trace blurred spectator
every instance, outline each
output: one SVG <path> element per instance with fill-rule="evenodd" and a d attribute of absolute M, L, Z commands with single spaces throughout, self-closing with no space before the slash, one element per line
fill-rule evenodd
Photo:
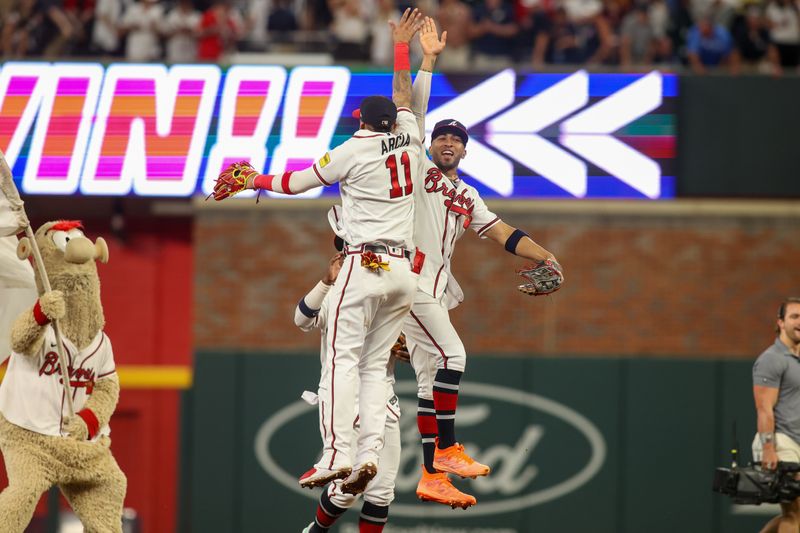
<path fill-rule="evenodd" d="M 519 62 L 530 62 L 535 69 L 543 66 L 552 28 L 551 20 L 545 9 L 543 0 L 520 0 L 516 7 L 516 17 L 519 30 L 514 58 Z"/>
<path fill-rule="evenodd" d="M 401 14 L 397 8 L 395 0 L 377 0 L 377 10 L 373 18 L 371 26 L 371 62 L 376 65 L 391 66 L 393 62 L 393 51 L 394 47 L 392 35 L 388 25 L 388 20 L 399 21 Z"/>
<path fill-rule="evenodd" d="M 570 21 L 565 8 L 558 8 L 553 12 L 551 36 L 546 55 L 547 63 L 558 64 L 576 64 L 582 61 L 582 51 L 578 43 L 576 28 Z"/>
<path fill-rule="evenodd" d="M 669 37 L 670 23 L 670 12 L 666 0 L 652 0 L 648 8 L 648 17 L 650 21 L 653 33 L 654 58 L 659 62 L 666 62 L 672 57 L 672 41 Z"/>
<path fill-rule="evenodd" d="M 160 29 L 164 16 L 163 6 L 156 0 L 141 0 L 128 6 L 123 16 L 120 26 L 121 32 L 127 35 L 126 48 L 126 59 L 135 62 L 152 62 L 161 58 Z"/>
<path fill-rule="evenodd" d="M 42 28 L 44 17 L 41 11 L 37 0 L 20 0 L 13 4 L 4 18 L 2 40 L 3 56 L 7 58 L 20 58 L 32 53 L 37 53 L 41 51 Z"/>
<path fill-rule="evenodd" d="M 691 6 L 693 18 L 697 20 L 705 16 L 711 17 L 713 23 L 729 28 L 733 19 L 737 5 L 740 0 L 692 0 Z"/>
<path fill-rule="evenodd" d="M 178 63 L 193 62 L 197 60 L 197 43 L 201 14 L 195 10 L 191 0 L 181 0 L 169 13 L 163 23 L 162 32 L 166 40 L 166 61 L 170 63 Z"/>
<path fill-rule="evenodd" d="M 777 50 L 774 45 L 770 42 L 769 31 L 761 9 L 755 5 L 750 5 L 745 12 L 734 19 L 732 32 L 739 55 L 743 63 L 755 66 L 759 71 L 768 72 L 778 75 L 782 72 Z"/>
<path fill-rule="evenodd" d="M 61 0 L 40 0 L 37 4 L 38 8 L 44 15 L 42 34 L 42 44 L 45 48 L 39 52 L 47 58 L 56 58 L 68 55 L 72 52 L 71 45 L 77 37 L 75 33 L 76 29 L 69 17 L 65 12 L 63 8 L 63 4 Z"/>
<path fill-rule="evenodd" d="M 689 32 L 694 25 L 694 20 L 691 13 L 690 4 L 690 0 L 678 0 L 678 5 L 671 20 L 671 24 L 669 34 L 673 44 L 673 49 L 678 57 L 682 59 L 686 57 L 686 44 Z"/>
<path fill-rule="evenodd" d="M 82 53 L 86 53 L 89 51 L 90 39 L 91 34 L 89 33 L 94 19 L 95 5 L 94 0 L 63 0 L 63 10 L 72 28 L 72 42 L 73 52 Z"/>
<path fill-rule="evenodd" d="M 122 12 L 122 4 L 121 0 L 97 0 L 95 8 L 95 16 L 91 42 L 91 49 L 96 53 L 106 55 L 115 55 L 119 53 L 120 44 L 119 39 L 119 31 L 120 19 Z"/>
<path fill-rule="evenodd" d="M 791 0 L 772 0 L 767 7 L 766 15 L 770 28 L 770 37 L 777 49 L 781 66 L 787 68 L 797 68 L 800 63 L 800 16 L 797 3 Z"/>
<path fill-rule="evenodd" d="M 738 55 L 733 46 L 733 40 L 728 30 L 722 26 L 714 23 L 711 15 L 701 18 L 697 24 L 690 29 L 687 39 L 687 58 L 692 71 L 697 74 L 703 74 L 707 72 L 707 67 L 714 67 L 726 64 L 735 70 L 738 66 Z"/>
<path fill-rule="evenodd" d="M 473 23 L 470 29 L 474 66 L 479 69 L 485 69 L 498 70 L 512 65 L 512 52 L 514 44 L 514 38 L 518 31 L 511 6 L 501 0 L 486 0 L 475 8 L 473 16 Z"/>
<path fill-rule="evenodd" d="M 436 65 L 437 69 L 445 70 L 464 70 L 468 68 L 470 59 L 469 32 L 472 20 L 472 14 L 469 7 L 460 0 L 441 0 L 440 6 L 435 18 L 440 27 L 440 31 L 448 31 L 446 48 L 445 52 L 438 56 Z"/>
<path fill-rule="evenodd" d="M 244 47 L 256 51 L 263 51 L 268 41 L 267 29 L 269 22 L 269 16 L 275 3 L 271 0 L 239 0 L 238 5 L 234 4 L 233 8 L 239 8 L 239 13 L 245 13 L 248 21 L 251 25 L 251 30 L 244 38 Z"/>
<path fill-rule="evenodd" d="M 247 28 L 242 18 L 237 11 L 232 8 L 226 0 L 218 0 L 204 12 L 201 18 L 198 45 L 198 60 L 214 62 L 218 61 L 223 54 L 235 50 L 236 43 L 246 32 Z"/>
<path fill-rule="evenodd" d="M 334 56 L 336 60 L 355 60 L 360 61 L 367 60 L 369 56 L 368 49 L 369 29 L 368 24 L 363 14 L 359 0 L 331 0 L 331 6 L 333 17 L 333 22 L 331 26 L 331 34 L 335 41 Z"/>
<path fill-rule="evenodd" d="M 623 67 L 627 68 L 633 65 L 639 65 L 651 63 L 654 56 L 654 43 L 655 37 L 652 25 L 648 16 L 648 8 L 644 5 L 639 5 L 626 15 L 622 23 L 620 33 L 620 62 Z"/>
<path fill-rule="evenodd" d="M 600 0 L 564 0 L 563 5 L 570 23 L 576 32 L 577 45 L 581 52 L 583 61 L 590 63 L 602 63 L 610 56 L 614 43 L 614 35 L 607 19 L 603 13 L 604 6 Z"/>
<path fill-rule="evenodd" d="M 301 18 L 300 25 L 304 30 L 309 30 L 316 31 L 328 29 L 333 21 L 332 11 L 327 0 L 305 0 L 305 5 L 302 10 L 303 14 Z"/>
<path fill-rule="evenodd" d="M 272 9 L 269 14 L 267 21 L 267 28 L 271 41 L 278 42 L 288 42 L 291 40 L 289 34 L 298 30 L 299 26 L 296 16 L 292 8 L 292 4 L 290 0 L 274 0 Z"/>

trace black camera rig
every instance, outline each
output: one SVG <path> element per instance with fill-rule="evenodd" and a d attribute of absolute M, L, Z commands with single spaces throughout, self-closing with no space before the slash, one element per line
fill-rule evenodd
<path fill-rule="evenodd" d="M 734 446 L 731 450 L 732 458 L 731 468 L 720 467 L 715 470 L 712 490 L 730 496 L 736 504 L 759 505 L 763 503 L 773 503 L 790 502 L 800 497 L 800 482 L 797 478 L 800 471 L 800 463 L 788 462 L 778 462 L 776 470 L 763 469 L 760 462 L 755 462 L 743 467 L 738 467 L 738 445 L 736 441 L 734 424 Z"/>
<path fill-rule="evenodd" d="M 736 504 L 758 505 L 762 503 L 773 503 L 790 502 L 800 497 L 800 480 L 795 479 L 795 475 L 800 471 L 800 463 L 779 462 L 775 470 L 763 469 L 759 463 L 754 463 L 745 467 L 717 468 L 714 475 L 713 490 L 731 497 Z"/>

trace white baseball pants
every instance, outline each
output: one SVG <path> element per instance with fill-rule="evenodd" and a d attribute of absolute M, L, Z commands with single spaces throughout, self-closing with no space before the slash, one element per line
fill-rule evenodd
<path fill-rule="evenodd" d="M 442 368 L 464 372 L 466 361 L 466 354 L 464 346 L 450 320 L 449 313 L 442 297 L 437 299 L 421 291 L 417 291 L 412 308 L 401 329 L 405 335 L 412 366 L 416 374 L 418 387 L 418 398 L 433 400 L 433 384 L 437 369 Z"/>
<path fill-rule="evenodd" d="M 346 257 L 342 269 L 332 290 L 327 320 L 328 327 L 326 343 L 328 347 L 326 388 L 331 399 L 322 408 L 324 449 L 316 468 L 338 469 L 370 462 L 378 464 L 386 417 L 385 407 L 388 394 L 386 370 L 391 348 L 399 334 L 405 317 L 411 307 L 418 282 L 418 275 L 412 272 L 410 263 L 405 257 L 381 256 L 389 263 L 390 271 L 372 271 L 360 265 L 361 254 L 355 253 Z M 357 440 L 356 463 L 352 463 L 351 445 L 353 432 L 353 417 L 357 389 L 359 394 L 358 410 L 361 429 Z"/>
<path fill-rule="evenodd" d="M 399 424 L 399 420 L 391 417 L 386 417 L 385 428 L 384 445 L 379 454 L 380 468 L 377 475 L 367 486 L 363 494 L 365 500 L 375 505 L 382 506 L 389 506 L 394 498 L 395 481 L 400 465 L 401 439 Z M 350 508 L 358 499 L 358 495 L 344 494 L 340 489 L 341 479 L 329 484 L 327 488 L 331 501 L 337 506 L 343 508 Z M 358 430 L 356 430 L 351 449 L 355 452 Z"/>

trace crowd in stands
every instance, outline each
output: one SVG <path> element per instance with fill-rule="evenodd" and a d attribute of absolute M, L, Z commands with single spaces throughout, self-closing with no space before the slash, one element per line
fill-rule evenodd
<path fill-rule="evenodd" d="M 436 68 L 449 71 L 496 70 L 509 66 L 537 69 L 566 65 L 630 69 L 660 67 L 676 70 L 683 67 L 699 74 L 715 68 L 771 73 L 797 72 L 800 61 L 800 0 L 426 0 L 413 2 L 400 0 L 0 0 L 2 23 L 2 52 L 5 59 L 28 57 L 79 57 L 122 58 L 137 62 L 164 61 L 169 63 L 223 61 L 232 52 L 330 53 L 337 63 L 365 63 L 390 67 L 392 58 L 392 40 L 385 21 L 399 18 L 401 10 L 412 4 L 435 17 L 441 28 L 448 31 L 447 49 Z"/>

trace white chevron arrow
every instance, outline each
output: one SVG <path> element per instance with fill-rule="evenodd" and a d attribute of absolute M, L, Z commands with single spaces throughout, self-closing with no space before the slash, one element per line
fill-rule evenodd
<path fill-rule="evenodd" d="M 569 148 L 606 171 L 611 175 L 622 181 L 651 198 L 659 198 L 661 191 L 661 176 L 659 164 L 610 135 L 562 135 L 560 139 L 561 144 Z"/>
<path fill-rule="evenodd" d="M 426 135 L 429 135 L 437 121 L 452 118 L 458 120 L 468 129 L 514 103 L 516 75 L 512 69 L 506 69 L 425 115 Z M 513 192 L 513 166 L 511 162 L 476 140 L 471 138 L 467 146 L 467 155 L 460 164 L 459 168 L 479 181 L 504 196 L 510 196 Z"/>
<path fill-rule="evenodd" d="M 561 132 L 569 134 L 611 134 L 636 119 L 660 106 L 662 102 L 662 76 L 658 71 L 654 71 L 602 100 L 591 107 L 565 121 L 561 126 Z"/>
<path fill-rule="evenodd" d="M 659 107 L 662 102 L 662 76 L 658 71 L 654 71 L 595 104 L 591 107 L 565 121 L 561 126 L 562 135 L 560 140 L 562 144 L 622 181 L 651 198 L 659 198 L 661 191 L 661 171 L 657 163 L 624 143 L 610 136 L 625 125 Z"/>
<path fill-rule="evenodd" d="M 589 77 L 586 71 L 581 70 L 528 99 L 494 119 L 487 124 L 488 133 L 486 137 L 488 142 L 524 165 L 577 197 L 585 197 L 587 190 L 587 168 L 585 163 L 535 133 L 539 131 L 585 106 L 589 98 Z"/>

